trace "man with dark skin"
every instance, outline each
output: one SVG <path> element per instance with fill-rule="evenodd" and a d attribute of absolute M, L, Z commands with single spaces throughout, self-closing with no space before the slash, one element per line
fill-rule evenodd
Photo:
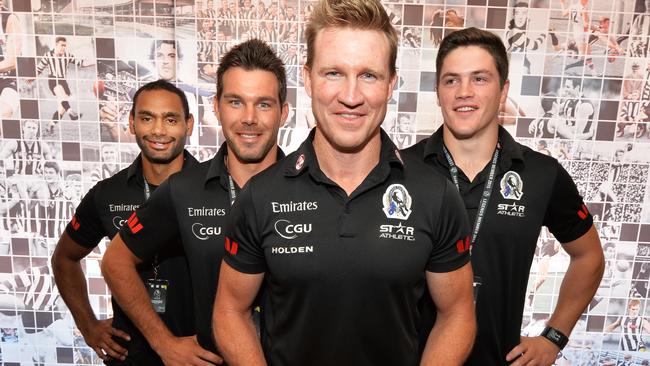
<path fill-rule="evenodd" d="M 196 163 L 195 159 L 184 151 L 186 137 L 191 134 L 194 120 L 190 113 L 184 93 L 168 82 L 160 80 L 145 85 L 136 93 L 129 119 L 130 131 L 135 137 L 142 153 L 131 166 L 100 182 L 88 192 L 80 204 L 75 215 L 60 238 L 52 258 L 52 266 L 57 286 L 87 344 L 107 363 L 117 365 L 144 364 L 151 365 L 162 364 L 160 360 L 136 331 L 119 308 L 114 308 L 115 318 L 97 320 L 90 305 L 81 260 L 90 254 L 104 236 L 113 237 L 126 222 L 133 209 L 144 202 L 151 191 L 174 173 Z M 180 324 L 191 318 L 184 307 L 192 307 L 191 294 L 181 288 L 190 287 L 188 270 L 183 258 L 176 253 L 158 257 L 157 272 L 175 285 L 168 295 L 168 307 L 165 319 L 178 335 L 189 336 L 193 334 L 193 325 Z M 152 266 L 139 267 L 140 276 L 149 276 Z"/>

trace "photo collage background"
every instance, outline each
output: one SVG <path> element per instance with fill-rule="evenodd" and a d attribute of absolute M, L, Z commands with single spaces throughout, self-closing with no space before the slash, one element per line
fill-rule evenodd
<path fill-rule="evenodd" d="M 306 58 L 304 27 L 314 5 L 307 0 L 0 0 L 0 214 L 0 349 L 2 365 L 101 364 L 101 360 L 85 344 L 53 282 L 49 260 L 58 239 L 80 199 L 97 182 L 128 166 L 139 153 L 127 126 L 133 93 L 141 84 L 161 78 L 175 82 L 187 95 L 197 123 L 187 148 L 202 162 L 212 157 L 224 140 L 212 106 L 218 61 L 231 46 L 251 38 L 262 38 L 275 49 L 287 67 L 290 116 L 279 135 L 279 144 L 287 153 L 297 148 L 315 124 L 300 72 Z M 460 28 L 474 26 L 492 31 L 503 39 L 511 55 L 510 95 L 500 120 L 518 141 L 559 160 L 575 180 L 596 221 L 607 262 L 605 276 L 594 299 L 575 327 L 569 344 L 556 361 L 558 365 L 640 365 L 649 363 L 650 329 L 650 180 L 650 64 L 648 57 L 650 30 L 650 0 L 406 0 L 382 1 L 399 34 L 398 80 L 383 127 L 399 147 L 407 147 L 427 137 L 443 123 L 435 93 L 435 57 L 441 37 Z M 522 335 L 537 335 L 552 312 L 569 257 L 545 228 L 541 233 L 529 283 Z M 107 242 L 103 243 L 83 261 L 92 307 L 99 318 L 111 317 L 110 295 L 98 267 Z"/>

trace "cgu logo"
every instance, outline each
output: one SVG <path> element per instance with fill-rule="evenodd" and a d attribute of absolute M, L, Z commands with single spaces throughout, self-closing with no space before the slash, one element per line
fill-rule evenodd
<path fill-rule="evenodd" d="M 118 230 L 120 230 L 124 225 L 127 220 L 119 216 L 115 216 L 112 221 L 114 225 L 114 227 Z"/>
<path fill-rule="evenodd" d="M 192 226 L 192 232 L 198 239 L 203 240 L 208 240 L 210 236 L 215 236 L 221 234 L 221 227 L 207 227 L 200 223 L 193 223 Z"/>
<path fill-rule="evenodd" d="M 289 220 L 281 219 L 276 221 L 275 225 L 274 225 L 276 233 L 283 238 L 291 240 L 297 238 L 298 234 L 309 233 L 312 231 L 312 224 L 292 224 Z"/>

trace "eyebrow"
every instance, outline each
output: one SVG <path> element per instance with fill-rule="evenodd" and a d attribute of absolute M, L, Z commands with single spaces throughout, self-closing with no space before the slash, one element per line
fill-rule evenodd
<path fill-rule="evenodd" d="M 260 96 L 255 98 L 256 102 L 264 101 L 268 102 L 269 101 L 276 103 L 276 98 L 271 96 Z M 228 93 L 223 95 L 222 94 L 222 98 L 233 99 L 245 99 L 239 95 L 235 93 Z"/>
<path fill-rule="evenodd" d="M 493 74 L 490 70 L 486 69 L 481 69 L 477 70 L 474 70 L 468 73 L 447 72 L 441 75 L 441 78 L 450 76 L 454 76 L 454 77 L 466 74 L 474 75 L 483 74 L 493 75 Z"/>
<path fill-rule="evenodd" d="M 157 113 L 147 110 L 141 110 L 137 112 L 137 115 L 143 115 L 150 116 L 154 117 L 158 115 L 162 115 L 164 117 L 177 117 L 181 115 L 180 113 L 171 111 L 166 111 L 161 113 Z"/>

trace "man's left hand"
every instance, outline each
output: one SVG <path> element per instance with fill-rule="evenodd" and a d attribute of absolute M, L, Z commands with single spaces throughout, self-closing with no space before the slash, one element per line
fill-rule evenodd
<path fill-rule="evenodd" d="M 535 337 L 521 337 L 521 343 L 515 347 L 507 354 L 506 359 L 508 361 L 514 361 L 510 366 L 520 366 L 524 365 L 533 366 L 551 366 L 556 360 L 560 349 L 550 341 L 540 336 Z"/>

